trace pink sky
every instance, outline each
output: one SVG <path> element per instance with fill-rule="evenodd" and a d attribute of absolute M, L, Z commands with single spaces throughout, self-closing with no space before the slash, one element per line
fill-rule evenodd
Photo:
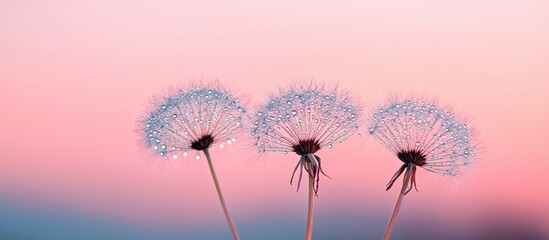
<path fill-rule="evenodd" d="M 345 2 L 325 1 L 296 2 L 292 1 L 233 1 L 227 2 L 187 1 L 1 1 L 0 6 L 0 198 L 25 199 L 82 212 L 140 224 L 176 224 L 181 221 L 197 224 L 224 221 L 206 163 L 189 158 L 166 162 L 148 157 L 137 144 L 136 121 L 147 108 L 150 97 L 170 87 L 194 79 L 219 78 L 230 88 L 248 97 L 250 110 L 271 91 L 294 80 L 315 78 L 340 81 L 343 88 L 350 89 L 368 105 L 379 104 L 387 93 L 412 91 L 439 98 L 467 116 L 477 131 L 482 147 L 480 163 L 456 190 L 439 177 L 421 173 L 418 180 L 420 193 L 413 192 L 405 200 L 402 210 L 403 216 L 428 208 L 426 218 L 444 217 L 456 222 L 479 218 L 488 207 L 507 209 L 512 214 L 522 214 L 549 225 L 549 191 L 547 139 L 549 116 L 549 1 L 447 1 Z M 269 218 L 268 214 L 279 209 L 302 212 L 305 222 L 306 192 L 297 192 L 287 183 L 298 156 L 276 154 L 260 157 L 241 140 L 229 147 L 212 153 L 226 198 L 238 224 Z M 354 208 L 373 209 L 386 214 L 379 222 L 387 221 L 397 194 L 396 190 L 385 192 L 383 188 L 400 163 L 371 137 L 363 136 L 322 151 L 326 171 L 333 179 L 322 179 L 317 208 L 332 211 L 350 211 Z"/>

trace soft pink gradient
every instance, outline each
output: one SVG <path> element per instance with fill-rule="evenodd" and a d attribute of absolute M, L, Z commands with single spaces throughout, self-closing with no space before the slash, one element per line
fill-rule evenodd
<path fill-rule="evenodd" d="M 359 96 L 369 106 L 381 103 L 386 93 L 411 91 L 439 98 L 469 118 L 475 127 L 482 146 L 481 159 L 469 177 L 460 178 L 462 188 L 457 190 L 442 178 L 421 173 L 418 180 L 420 191 L 411 193 L 403 205 L 402 214 L 420 212 L 426 215 L 444 216 L 449 221 L 473 221 L 483 216 L 481 212 L 500 207 L 513 214 L 526 215 L 544 224 L 549 224 L 548 134 L 549 130 L 549 1 L 402 1 L 350 2 L 322 1 L 299 2 L 289 1 L 231 1 L 227 2 L 185 1 L 1 1 L 0 7 L 0 196 L 29 199 L 46 204 L 59 205 L 78 211 L 146 224 L 175 224 L 183 221 L 198 225 L 211 221 L 224 222 L 206 162 L 190 158 L 168 161 L 151 157 L 138 146 L 135 120 L 147 109 L 150 97 L 174 85 L 183 84 L 189 80 L 219 78 L 230 88 L 247 97 L 250 110 L 277 86 L 301 79 L 336 80 Z M 280 209 L 305 213 L 306 191 L 296 193 L 288 181 L 298 156 L 275 154 L 259 157 L 243 138 L 234 144 L 212 154 L 226 198 L 238 225 L 264 218 Z M 324 169 L 333 179 L 322 178 L 317 208 L 326 210 L 375 209 L 390 214 L 398 191 L 384 192 L 384 186 L 400 163 L 368 135 L 320 152 L 324 160 Z"/>

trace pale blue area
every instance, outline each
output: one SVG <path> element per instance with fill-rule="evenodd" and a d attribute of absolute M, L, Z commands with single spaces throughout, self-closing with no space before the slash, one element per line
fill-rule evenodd
<path fill-rule="evenodd" d="M 230 232 L 224 221 L 217 221 L 208 228 L 184 227 L 177 229 L 173 227 L 156 228 L 134 225 L 72 212 L 60 208 L 42 207 L 21 202 L 4 200 L 0 197 L 0 240 L 165 240 L 198 239 L 210 240 L 225 239 L 232 239 Z M 488 239 L 509 240 L 545 240 L 549 239 L 541 230 L 509 221 L 499 222 L 495 220 L 476 230 L 467 232 L 455 225 L 450 225 L 443 222 L 433 222 L 426 218 L 411 218 L 403 215 L 397 223 L 398 230 L 393 232 L 392 239 L 403 239 L 409 240 L 420 239 L 425 240 L 434 239 L 457 240 L 463 239 L 474 240 Z M 348 211 L 329 212 L 320 210 L 315 214 L 314 233 L 314 240 L 355 239 L 380 239 L 385 228 L 387 218 L 386 214 L 380 213 L 366 215 L 363 209 L 352 212 Z M 265 216 L 253 221 L 243 222 L 235 219 L 242 240 L 258 240 L 303 239 L 304 233 L 305 218 L 302 214 L 285 212 L 278 215 Z M 503 220 L 508 219 L 501 217 L 497 219 Z"/>
<path fill-rule="evenodd" d="M 116 239 L 133 240 L 210 239 L 232 239 L 229 229 L 222 220 L 210 229 L 195 229 L 191 228 L 175 230 L 171 229 L 148 229 L 142 226 L 134 226 L 106 219 L 100 219 L 74 213 L 61 209 L 30 207 L 24 204 L 3 202 L 0 199 L 0 239 L 5 240 L 15 239 L 28 240 L 112 240 Z M 293 239 L 303 239 L 306 216 L 289 213 L 285 213 L 286 218 L 291 215 L 289 219 L 284 219 L 279 216 L 268 216 L 260 220 L 244 223 L 236 221 L 241 239 L 262 239 L 266 240 Z M 315 239 L 321 240 L 326 239 L 354 239 L 362 237 L 368 228 L 372 230 L 373 226 L 362 219 L 346 215 L 335 215 L 328 213 L 317 213 L 315 225 Z"/>

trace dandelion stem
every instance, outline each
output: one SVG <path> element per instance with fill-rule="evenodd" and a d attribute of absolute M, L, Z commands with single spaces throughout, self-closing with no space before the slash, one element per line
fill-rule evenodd
<path fill-rule="evenodd" d="M 208 149 L 209 148 L 207 148 L 203 150 L 206 156 L 211 172 L 216 188 L 223 210 L 230 228 L 235 240 L 239 240 L 238 234 L 235 227 L 232 219 L 223 196 L 221 188 L 214 169 Z"/>
<path fill-rule="evenodd" d="M 384 235 L 384 240 L 389 240 L 392 230 L 395 221 L 397 216 L 404 196 L 407 192 L 408 186 L 410 183 L 411 178 L 414 173 L 415 167 L 413 164 L 409 164 L 406 169 L 406 172 L 403 179 L 403 184 L 393 211 L 392 215 L 390 219 Z"/>
<path fill-rule="evenodd" d="M 313 221 L 314 209 L 314 181 L 313 177 L 309 175 L 309 185 L 308 204 L 308 213 L 307 220 L 306 235 L 305 240 L 310 240 L 312 236 Z"/>

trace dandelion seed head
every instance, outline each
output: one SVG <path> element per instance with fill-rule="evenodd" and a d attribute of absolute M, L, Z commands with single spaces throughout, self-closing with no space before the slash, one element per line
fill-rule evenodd
<path fill-rule="evenodd" d="M 279 94 L 273 95 L 264 105 L 260 107 L 255 115 L 250 118 L 252 126 L 251 134 L 259 152 L 294 152 L 300 155 L 314 153 L 320 149 L 344 141 L 353 134 L 357 133 L 362 112 L 358 105 L 347 92 L 338 91 L 336 87 L 329 89 L 324 86 L 310 84 L 292 85 L 286 89 L 282 89 Z"/>
<path fill-rule="evenodd" d="M 445 176 L 454 176 L 460 174 L 475 158 L 475 139 L 466 121 L 461 119 L 447 107 L 441 107 L 436 104 L 417 97 L 409 97 L 404 99 L 390 99 L 387 104 L 376 109 L 370 113 L 368 131 L 372 135 L 404 163 L 410 163 L 427 170 Z"/>
<path fill-rule="evenodd" d="M 332 148 L 334 144 L 343 142 L 352 135 L 358 132 L 362 110 L 347 92 L 339 91 L 337 87 L 328 88 L 323 85 L 308 84 L 294 85 L 271 96 L 269 100 L 259 108 L 256 114 L 249 118 L 253 126 L 251 133 L 255 145 L 260 153 L 265 152 L 281 152 L 285 154 L 292 151 L 301 157 L 295 168 L 290 183 L 292 183 L 295 173 L 299 170 L 298 191 L 304 169 L 310 177 L 315 194 L 318 192 L 318 185 L 320 174 L 325 175 L 321 166 L 321 159 L 316 153 L 324 147 Z"/>
<path fill-rule="evenodd" d="M 240 100 L 217 84 L 204 85 L 196 83 L 187 88 L 179 88 L 157 99 L 153 104 L 152 110 L 145 115 L 140 122 L 139 130 L 143 137 L 143 141 L 147 148 L 151 148 L 160 156 L 171 156 L 175 160 L 180 156 L 188 156 L 187 151 L 191 149 L 200 151 L 215 146 L 217 142 L 235 141 L 238 131 L 242 126 L 243 117 L 246 111 Z M 200 159 L 199 154 L 196 159 Z"/>

